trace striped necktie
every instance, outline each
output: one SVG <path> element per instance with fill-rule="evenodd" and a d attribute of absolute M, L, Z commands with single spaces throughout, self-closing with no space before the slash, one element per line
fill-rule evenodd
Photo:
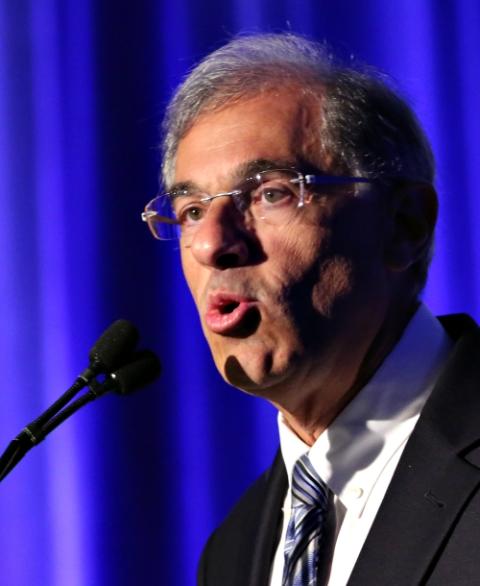
<path fill-rule="evenodd" d="M 292 480 L 292 503 L 291 516 L 287 529 L 284 553 L 285 560 L 282 586 L 316 586 L 320 551 L 323 541 L 327 540 L 327 514 L 329 499 L 332 494 L 313 468 L 307 453 L 295 463 Z"/>

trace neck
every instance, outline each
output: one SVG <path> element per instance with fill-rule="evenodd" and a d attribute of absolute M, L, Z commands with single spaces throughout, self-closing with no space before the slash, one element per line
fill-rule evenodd
<path fill-rule="evenodd" d="M 331 369 L 330 376 L 325 377 L 320 384 L 314 384 L 309 391 L 302 395 L 301 400 L 294 405 L 276 404 L 283 415 L 286 423 L 307 445 L 311 446 L 329 425 L 368 382 L 399 340 L 406 326 L 418 307 L 418 301 L 411 301 L 400 306 L 396 304 L 391 306 L 370 344 L 356 367 L 349 371 L 354 373 L 349 378 L 341 376 L 347 371 L 340 362 L 339 369 Z M 305 379 L 305 388 L 309 388 L 307 379 Z M 338 377 L 337 372 L 343 374 Z"/>

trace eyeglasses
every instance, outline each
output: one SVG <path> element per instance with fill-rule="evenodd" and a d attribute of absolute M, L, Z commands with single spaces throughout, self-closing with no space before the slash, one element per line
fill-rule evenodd
<path fill-rule="evenodd" d="M 277 169 L 262 171 L 242 181 L 236 189 L 211 195 L 200 191 L 185 189 L 159 195 L 149 202 L 141 216 L 143 221 L 147 223 L 154 237 L 160 240 L 172 240 L 181 239 L 186 246 L 190 245 L 197 231 L 203 222 L 213 200 L 224 197 L 230 197 L 247 225 L 254 225 L 258 222 L 265 222 L 272 225 L 283 226 L 289 224 L 304 206 L 320 195 L 329 195 L 336 192 L 332 188 L 359 183 L 372 183 L 371 179 L 360 177 L 304 174 L 293 169 Z"/>

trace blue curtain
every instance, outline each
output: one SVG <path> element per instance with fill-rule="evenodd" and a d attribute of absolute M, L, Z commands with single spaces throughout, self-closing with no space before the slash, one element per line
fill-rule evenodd
<path fill-rule="evenodd" d="M 203 542 L 249 483 L 270 463 L 277 445 L 275 413 L 269 406 L 224 385 L 214 368 L 180 271 L 176 247 L 153 241 L 140 219 L 140 210 L 157 189 L 159 121 L 172 89 L 199 58 L 238 32 L 290 30 L 326 40 L 347 59 L 352 55 L 390 73 L 413 104 L 431 137 L 437 157 L 441 211 L 435 257 L 424 298 L 436 313 L 465 311 L 480 319 L 480 204 L 476 194 L 480 164 L 480 3 L 472 1 L 382 0 L 239 0 L 114 3 L 103 0 L 0 0 L 0 444 L 4 445 L 63 391 L 86 365 L 90 346 L 109 323 L 120 316 L 133 320 L 142 332 L 144 345 L 159 351 L 165 373 L 156 385 L 127 399 L 109 395 L 83 410 L 29 454 L 0 487 L 0 581 L 10 586 L 161 585 L 191 585 Z"/>

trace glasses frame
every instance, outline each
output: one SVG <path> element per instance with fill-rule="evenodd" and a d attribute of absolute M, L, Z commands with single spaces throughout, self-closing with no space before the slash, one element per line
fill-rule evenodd
<path fill-rule="evenodd" d="M 245 179 L 244 182 L 255 180 L 260 181 L 262 174 L 266 173 L 283 172 L 296 173 L 298 177 L 290 179 L 292 183 L 298 184 L 300 188 L 299 201 L 296 209 L 304 207 L 305 203 L 305 186 L 312 185 L 337 186 L 341 185 L 373 183 L 376 180 L 364 177 L 350 176 L 325 175 L 305 174 L 293 168 L 279 168 L 277 169 L 266 169 L 255 174 Z M 141 214 L 142 221 L 146 222 L 154 238 L 161 241 L 180 240 L 181 236 L 176 231 L 176 236 L 169 238 L 159 236 L 154 227 L 153 221 L 155 218 L 155 223 L 160 223 L 175 226 L 181 226 L 178 220 L 162 215 L 155 211 L 149 208 L 162 197 L 164 202 L 166 197 L 171 201 L 174 196 L 168 192 L 163 194 L 159 194 L 147 203 L 144 210 Z M 246 192 L 240 188 L 231 191 L 221 192 L 211 195 L 207 194 L 198 200 L 199 203 L 209 203 L 216 199 L 223 197 L 232 197 L 235 203 L 235 198 Z"/>

